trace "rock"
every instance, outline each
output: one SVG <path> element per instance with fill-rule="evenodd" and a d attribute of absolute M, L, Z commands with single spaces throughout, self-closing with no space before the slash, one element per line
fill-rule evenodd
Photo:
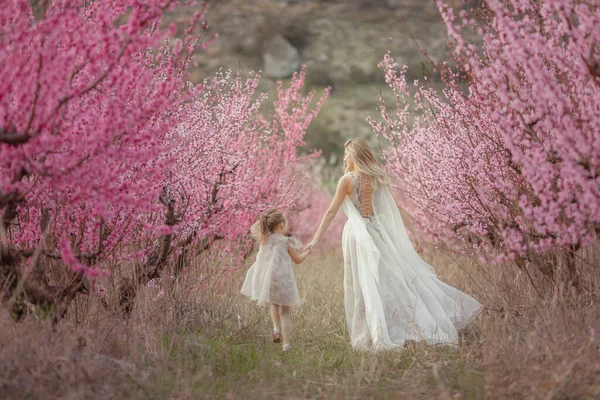
<path fill-rule="evenodd" d="M 295 71 L 298 71 L 301 65 L 301 61 L 299 51 L 292 45 L 280 34 L 277 34 L 265 42 L 263 53 L 264 70 L 263 72 L 265 77 L 277 79 L 289 78 Z"/>

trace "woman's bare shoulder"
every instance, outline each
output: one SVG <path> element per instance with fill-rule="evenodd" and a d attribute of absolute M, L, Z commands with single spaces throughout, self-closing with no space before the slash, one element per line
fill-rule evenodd
<path fill-rule="evenodd" d="M 354 185 L 354 176 L 352 172 L 349 172 L 345 174 L 339 179 L 338 186 L 342 186 L 344 188 L 349 192 L 353 189 Z"/>
<path fill-rule="evenodd" d="M 341 176 L 338 182 L 340 184 L 348 185 L 352 185 L 353 183 L 353 176 L 352 172 L 347 172 L 347 173 Z"/>

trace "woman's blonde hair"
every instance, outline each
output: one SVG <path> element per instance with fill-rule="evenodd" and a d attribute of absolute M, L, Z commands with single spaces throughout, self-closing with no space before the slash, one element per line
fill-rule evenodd
<path fill-rule="evenodd" d="M 348 139 L 344 145 L 345 150 L 350 154 L 354 163 L 355 172 L 361 173 L 370 177 L 375 187 L 386 186 L 390 185 L 390 180 L 388 176 L 378 163 L 374 154 L 365 140 L 360 138 Z"/>
<path fill-rule="evenodd" d="M 268 237 L 281 223 L 285 223 L 287 226 L 287 220 L 279 210 L 275 209 L 270 209 L 267 213 L 263 214 L 259 217 L 259 224 L 261 236 L 260 242 L 264 242 Z"/>

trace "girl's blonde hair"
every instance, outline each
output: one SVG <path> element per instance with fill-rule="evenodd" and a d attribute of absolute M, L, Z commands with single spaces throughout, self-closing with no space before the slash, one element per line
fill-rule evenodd
<path fill-rule="evenodd" d="M 285 223 L 287 226 L 287 220 L 279 210 L 275 209 L 270 209 L 267 213 L 263 214 L 259 217 L 259 224 L 261 237 L 260 241 L 264 242 L 268 237 L 281 223 Z"/>
<path fill-rule="evenodd" d="M 360 138 L 348 139 L 344 145 L 345 150 L 350 154 L 354 163 L 355 171 L 371 177 L 374 187 L 387 186 L 390 184 L 390 180 L 388 176 L 378 163 L 374 154 L 365 140 Z"/>

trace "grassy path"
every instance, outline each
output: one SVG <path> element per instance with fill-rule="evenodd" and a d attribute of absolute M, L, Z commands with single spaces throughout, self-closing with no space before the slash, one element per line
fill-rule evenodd
<path fill-rule="evenodd" d="M 232 286 L 216 296 L 207 311 L 203 329 L 196 332 L 189 332 L 165 339 L 164 344 L 170 355 L 170 361 L 150 392 L 157 398 L 405 398 L 415 399 L 482 398 L 482 379 L 478 372 L 467 367 L 456 349 L 448 346 L 428 347 L 416 347 L 402 351 L 392 351 L 375 354 L 354 352 L 351 347 L 344 321 L 341 255 L 334 253 L 315 257 L 295 269 L 303 304 L 294 309 L 293 351 L 282 353 L 280 345 L 271 342 L 271 325 L 267 307 L 258 307 L 237 293 L 243 279 L 242 273 Z"/>

